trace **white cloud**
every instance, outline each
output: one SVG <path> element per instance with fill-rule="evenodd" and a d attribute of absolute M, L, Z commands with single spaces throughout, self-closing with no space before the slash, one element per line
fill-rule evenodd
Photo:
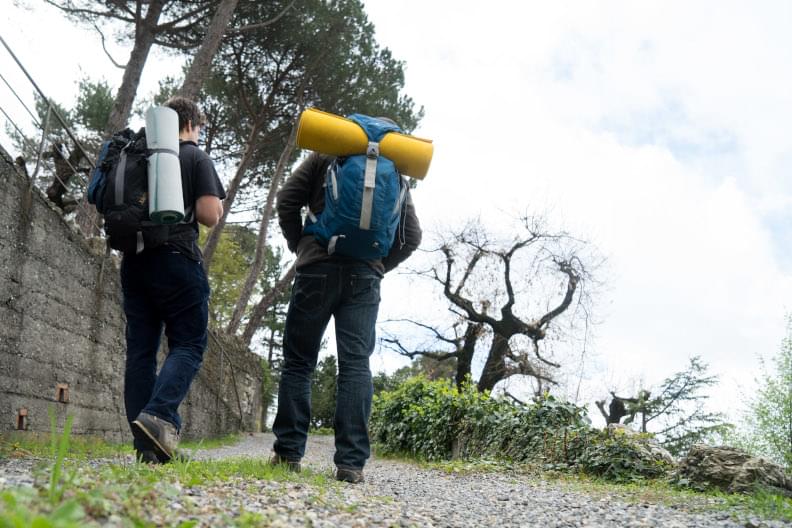
<path fill-rule="evenodd" d="M 601 376 L 592 379 L 592 393 L 641 378 L 650 385 L 685 367 L 689 356 L 700 354 L 724 380 L 717 394 L 725 408 L 735 402 L 734 380 L 750 384 L 757 354 L 772 353 L 781 339 L 792 286 L 782 266 L 788 252 L 778 231 L 791 196 L 786 169 L 792 168 L 787 124 L 792 102 L 792 75 L 787 68 L 792 50 L 786 29 L 791 7 L 781 2 L 743 3 L 617 2 L 565 6 L 508 2 L 455 4 L 453 12 L 443 13 L 444 3 L 366 2 L 381 42 L 407 63 L 407 92 L 428 109 L 419 134 L 436 139 L 436 154 L 429 175 L 414 195 L 425 228 L 452 224 L 479 213 L 488 224 L 498 226 L 503 212 L 549 209 L 573 231 L 593 240 L 609 258 L 608 292 L 599 300 L 603 324 L 595 329 Z"/>

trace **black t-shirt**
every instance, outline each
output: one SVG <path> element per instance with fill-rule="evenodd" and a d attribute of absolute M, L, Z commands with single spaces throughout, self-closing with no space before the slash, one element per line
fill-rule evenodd
<path fill-rule="evenodd" d="M 197 244 L 198 236 L 198 224 L 195 213 L 195 204 L 199 197 L 208 195 L 215 196 L 222 200 L 226 198 L 226 194 L 215 168 L 211 158 L 192 141 L 181 141 L 180 145 L 179 156 L 181 167 L 182 186 L 185 209 L 185 218 L 181 223 L 171 226 L 169 238 L 167 244 L 194 260 L 200 261 L 202 257 L 200 249 Z"/>

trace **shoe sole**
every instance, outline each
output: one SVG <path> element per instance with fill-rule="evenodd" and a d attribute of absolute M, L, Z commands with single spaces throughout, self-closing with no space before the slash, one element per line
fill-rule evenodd
<path fill-rule="evenodd" d="M 153 445 L 159 456 L 165 460 L 162 462 L 169 462 L 173 458 L 172 454 L 167 451 L 153 434 L 147 429 L 143 423 L 138 420 L 136 420 L 132 422 L 133 427 L 134 426 L 149 439 L 153 442 Z"/>

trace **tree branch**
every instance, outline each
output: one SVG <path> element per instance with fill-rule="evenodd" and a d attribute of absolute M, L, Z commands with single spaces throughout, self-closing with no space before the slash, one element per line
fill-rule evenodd
<path fill-rule="evenodd" d="M 266 27 L 275 23 L 283 17 L 288 11 L 296 2 L 296 0 L 292 0 L 280 13 L 271 19 L 260 23 L 252 24 L 240 27 L 229 31 L 229 34 L 238 34 L 247 31 L 249 31 Z"/>
<path fill-rule="evenodd" d="M 94 21 L 93 25 L 95 29 L 99 34 L 101 38 L 102 47 L 104 52 L 109 59 L 115 67 L 122 69 L 126 69 L 126 64 L 122 65 L 115 60 L 110 54 L 106 47 L 106 40 L 105 36 L 102 31 Z"/>
<path fill-rule="evenodd" d="M 397 338 L 380 338 L 380 342 L 385 344 L 386 347 L 402 355 L 413 359 L 419 355 L 425 356 L 439 361 L 443 361 L 452 358 L 458 357 L 459 353 L 457 352 L 450 352 L 442 353 L 431 351 L 411 351 L 404 346 Z"/>
<path fill-rule="evenodd" d="M 536 326 L 541 329 L 545 328 L 550 321 L 565 311 L 571 303 L 575 293 L 580 277 L 577 272 L 571 264 L 571 262 L 554 258 L 554 262 L 558 265 L 560 271 L 568 276 L 567 290 L 564 298 L 557 307 L 544 315 L 539 321 Z"/>

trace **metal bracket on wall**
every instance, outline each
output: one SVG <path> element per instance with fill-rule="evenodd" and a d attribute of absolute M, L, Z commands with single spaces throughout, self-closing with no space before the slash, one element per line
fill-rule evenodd
<path fill-rule="evenodd" d="M 27 430 L 28 423 L 27 422 L 28 410 L 25 408 L 20 408 L 17 413 L 17 417 L 16 430 Z"/>
<path fill-rule="evenodd" d="M 69 403 L 69 388 L 68 384 L 64 383 L 56 383 L 56 401 L 63 403 Z"/>

